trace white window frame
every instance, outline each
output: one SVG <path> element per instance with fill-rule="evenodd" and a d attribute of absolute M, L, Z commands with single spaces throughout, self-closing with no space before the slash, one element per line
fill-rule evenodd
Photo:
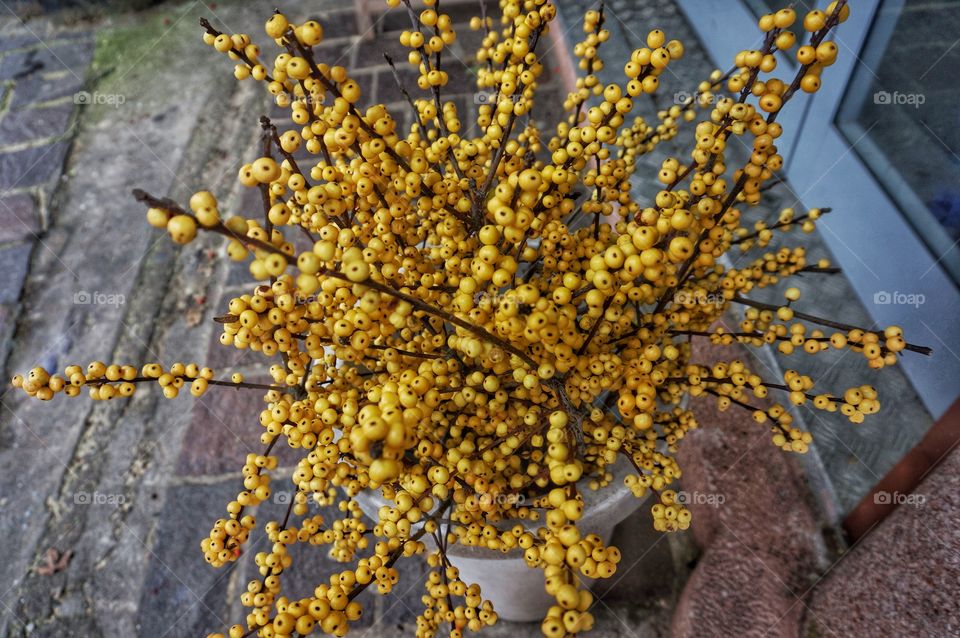
<path fill-rule="evenodd" d="M 836 212 L 818 221 L 820 233 L 872 319 L 882 326 L 901 325 L 909 341 L 934 348 L 931 357 L 905 352 L 900 364 L 924 404 L 936 421 L 960 396 L 960 292 L 923 240 L 919 237 L 897 204 L 889 197 L 852 146 L 835 124 L 836 113 L 855 69 L 864 62 L 859 58 L 881 2 L 874 0 L 856 0 L 849 19 L 840 26 L 835 39 L 841 51 L 837 63 L 825 70 L 823 88 L 814 95 L 797 94 L 779 119 L 786 131 L 778 146 L 786 159 L 784 171 L 792 188 L 806 204 L 832 207 Z M 738 51 L 753 45 L 744 41 L 744 34 L 757 34 L 756 17 L 741 0 L 677 0 L 680 7 L 718 68 L 727 69 Z M 883 292 L 923 295 L 923 306 L 875 303 L 875 296 Z M 894 0 L 883 7 L 890 11 L 891 4 L 902 5 L 902 0 Z M 844 320 L 840 308 L 835 319 Z"/>

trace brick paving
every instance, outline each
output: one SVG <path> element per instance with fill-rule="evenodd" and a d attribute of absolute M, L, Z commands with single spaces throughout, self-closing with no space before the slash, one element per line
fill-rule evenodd
<path fill-rule="evenodd" d="M 73 96 L 81 87 L 93 54 L 93 38 L 89 32 L 67 31 L 45 40 L 31 33 L 5 36 L 0 51 L 0 312 L 4 318 L 4 328 L 0 336 L 4 342 L 11 338 L 19 311 L 18 302 L 38 235 L 45 229 L 48 217 L 45 207 L 60 176 L 69 146 L 67 141 L 77 109 Z"/>

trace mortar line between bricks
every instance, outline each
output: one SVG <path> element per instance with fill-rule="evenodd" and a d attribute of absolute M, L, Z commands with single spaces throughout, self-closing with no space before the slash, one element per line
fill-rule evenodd
<path fill-rule="evenodd" d="M 48 108 L 73 104 L 76 104 L 75 98 L 72 94 L 59 97 L 35 102 L 21 108 L 26 111 L 47 109 Z"/>
<path fill-rule="evenodd" d="M 3 82 L 0 86 L 3 92 L 0 95 L 0 117 L 4 116 L 7 112 L 12 101 L 12 99 L 14 84 L 12 80 L 8 80 Z"/>
<path fill-rule="evenodd" d="M 389 12 L 385 11 L 361 34 L 347 38 L 350 42 L 345 51 L 341 51 L 339 57 L 335 60 L 331 66 L 338 65 L 344 57 L 348 57 L 348 66 L 353 67 L 359 54 L 359 46 L 370 32 L 376 32 L 377 28 L 387 16 Z"/>
<path fill-rule="evenodd" d="M 2 197 L 9 197 L 21 195 L 34 196 L 37 187 L 33 186 L 20 186 L 18 187 L 13 187 L 2 191 Z"/>
<path fill-rule="evenodd" d="M 225 472 L 227 473 L 197 475 L 187 476 L 179 475 L 172 477 L 167 481 L 166 485 L 173 486 L 189 486 L 194 485 L 201 486 L 214 485 L 229 480 L 235 480 L 242 479 L 242 475 L 240 471 Z M 279 466 L 275 469 L 269 471 L 275 476 L 282 473 L 291 473 L 296 469 L 297 465 L 288 465 L 286 466 Z M 148 486 L 155 485 L 152 483 L 143 485 Z M 162 484 L 157 484 L 157 487 L 162 487 Z"/>
<path fill-rule="evenodd" d="M 33 200 L 37 207 L 39 215 L 39 230 L 37 234 L 39 240 L 39 235 L 46 232 L 50 226 L 51 218 L 49 197 L 44 188 L 34 188 L 26 192 Z"/>
<path fill-rule="evenodd" d="M 60 70 L 45 71 L 41 71 L 40 75 L 41 79 L 49 81 L 61 80 L 71 75 L 70 70 L 58 69 Z"/>
<path fill-rule="evenodd" d="M 64 471 L 57 486 L 51 493 L 60 496 L 65 490 L 68 481 L 72 480 L 81 481 L 80 475 L 76 473 L 71 464 L 65 463 L 56 456 L 49 453 L 48 456 L 61 465 Z M 35 538 L 30 553 L 30 564 L 36 564 L 40 559 L 41 547 L 48 544 L 44 542 L 49 532 L 52 524 L 53 512 L 50 512 L 44 525 L 44 530 Z M 4 408 L 19 422 L 23 425 L 25 429 L 41 443 L 41 450 L 47 451 L 46 442 L 18 415 L 4 403 L 0 402 L 0 406 Z M 15 580 L 3 595 L 11 591 L 16 590 L 19 599 L 24 584 L 33 572 L 28 570 L 19 580 Z M 84 423 L 88 422 L 93 409 L 87 413 Z M 73 461 L 77 447 L 75 446 L 70 460 Z M 57 535 L 56 543 L 63 537 L 64 533 Z M 73 531 L 77 527 L 76 523 L 69 531 Z M 81 443 L 78 436 L 77 446 Z"/>
<path fill-rule="evenodd" d="M 59 142 L 70 140 L 74 131 L 73 122 L 62 132 L 52 136 L 42 138 L 38 138 L 12 144 L 0 146 L 0 153 L 13 153 L 35 148 L 40 148 L 48 145 L 52 147 Z M 24 175 L 41 161 L 45 155 L 31 165 L 24 171 Z M 8 192 L 4 191 L 5 195 Z"/>

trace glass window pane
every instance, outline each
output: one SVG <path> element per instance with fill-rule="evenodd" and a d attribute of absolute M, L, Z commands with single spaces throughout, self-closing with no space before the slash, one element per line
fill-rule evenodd
<path fill-rule="evenodd" d="M 956 282 L 960 282 L 960 150 L 960 39 L 960 0 L 940 0 L 925 2 L 884 2 L 878 11 L 838 114 L 837 124 L 846 138 L 929 247 L 934 257 Z"/>

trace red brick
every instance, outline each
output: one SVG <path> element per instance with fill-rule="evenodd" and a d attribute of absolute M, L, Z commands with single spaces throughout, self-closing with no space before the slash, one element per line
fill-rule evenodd
<path fill-rule="evenodd" d="M 217 475 L 232 472 L 239 472 L 247 454 L 253 452 L 261 453 L 263 449 L 259 439 L 263 429 L 257 417 L 266 404 L 262 400 L 264 391 L 249 389 L 235 389 L 223 387 L 210 387 L 206 395 L 196 400 L 190 424 L 183 441 L 178 466 L 178 473 L 185 476 Z M 268 378 L 250 378 L 252 382 L 269 382 Z"/>

